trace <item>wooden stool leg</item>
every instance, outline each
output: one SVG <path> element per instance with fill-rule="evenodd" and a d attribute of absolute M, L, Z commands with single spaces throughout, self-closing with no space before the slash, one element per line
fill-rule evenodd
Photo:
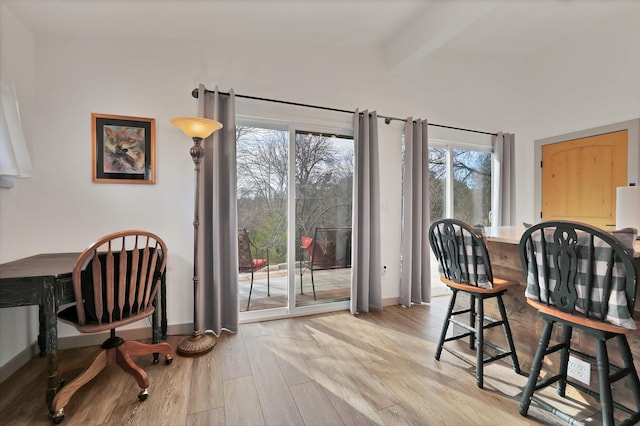
<path fill-rule="evenodd" d="M 633 359 L 627 339 L 625 335 L 618 335 L 617 337 L 618 345 L 622 359 L 624 363 L 624 367 L 629 370 L 627 378 L 627 382 L 632 393 L 636 407 L 637 412 L 640 412 L 640 381 L 634 365 Z"/>
<path fill-rule="evenodd" d="M 597 367 L 599 379 L 600 400 L 601 406 L 603 426 L 614 426 L 612 391 L 610 385 L 609 372 L 609 362 L 605 339 L 598 339 L 596 343 L 596 349 Z"/>
<path fill-rule="evenodd" d="M 528 411 L 535 388 L 537 384 L 537 380 L 540 374 L 544 358 L 550 339 L 554 323 L 545 319 L 545 324 L 534 359 L 533 360 L 531 369 L 527 384 L 523 392 L 521 399 L 519 412 L 523 416 L 527 416 Z"/>
<path fill-rule="evenodd" d="M 502 295 L 498 295 L 497 298 L 498 305 L 501 316 L 504 331 L 508 346 L 511 353 L 511 357 L 513 365 L 514 370 L 517 374 L 521 374 L 521 371 L 512 335 L 512 332 L 508 320 L 505 307 L 503 302 Z"/>
<path fill-rule="evenodd" d="M 469 324 L 473 327 L 475 327 L 477 314 L 476 313 L 476 297 L 472 294 L 470 294 L 470 313 Z M 469 348 L 472 350 L 476 349 L 475 348 L 476 340 L 476 336 L 472 333 L 471 335 L 470 333 Z"/>
<path fill-rule="evenodd" d="M 558 395 L 565 397 L 566 387 L 568 366 L 570 347 L 573 327 L 565 324 L 563 327 L 563 336 L 562 340 L 563 346 L 560 356 L 560 362 L 559 375 L 561 376 L 558 382 L 557 391 Z"/>
<path fill-rule="evenodd" d="M 478 388 L 483 388 L 483 377 L 484 355 L 484 297 L 478 297 L 478 311 L 476 317 L 475 332 L 475 336 L 471 336 L 477 340 L 476 357 L 476 379 Z"/>
<path fill-rule="evenodd" d="M 450 319 L 454 308 L 458 290 L 456 289 L 452 289 L 452 294 L 449 305 L 447 313 L 445 317 L 440 337 L 439 342 L 436 349 L 435 355 L 435 359 L 439 360 L 441 355 L 443 346 L 446 336 L 449 324 Z"/>

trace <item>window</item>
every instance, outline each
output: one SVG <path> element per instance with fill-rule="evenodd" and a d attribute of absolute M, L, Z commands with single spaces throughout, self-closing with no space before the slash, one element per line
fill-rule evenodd
<path fill-rule="evenodd" d="M 438 219 L 446 217 L 453 217 L 473 225 L 479 224 L 490 227 L 491 200 L 492 154 L 489 148 L 479 147 L 458 146 L 454 144 L 430 143 L 429 152 L 430 194 L 430 215 L 432 221 Z"/>

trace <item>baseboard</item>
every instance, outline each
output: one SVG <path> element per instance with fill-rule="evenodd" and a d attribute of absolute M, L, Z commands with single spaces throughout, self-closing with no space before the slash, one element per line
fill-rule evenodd
<path fill-rule="evenodd" d="M 389 298 L 386 298 L 382 299 L 382 305 L 383 307 L 388 306 L 396 305 L 400 304 L 399 299 L 399 297 L 393 297 Z"/>
<path fill-rule="evenodd" d="M 17 371 L 35 356 L 39 356 L 40 350 L 36 341 L 30 345 L 0 367 L 0 384 Z M 102 344 L 109 336 L 109 331 L 101 333 L 89 334 L 81 334 L 72 336 L 62 337 L 58 339 L 58 349 L 67 349 Z M 117 334 L 125 340 L 143 340 L 151 338 L 151 330 L 148 326 L 134 329 L 118 329 Z M 193 334 L 193 323 L 170 325 L 167 328 L 167 335 L 182 335 L 187 336 Z"/>
<path fill-rule="evenodd" d="M 58 349 L 65 349 L 95 345 L 101 345 L 109 336 L 109 331 L 102 332 L 104 333 L 81 334 L 72 336 L 64 337 L 58 339 Z M 117 329 L 117 335 L 125 340 L 143 340 L 151 338 L 151 330 L 146 326 L 141 328 L 123 329 Z M 169 325 L 167 328 L 167 335 L 189 335 L 193 333 L 193 324 L 185 324 Z"/>
<path fill-rule="evenodd" d="M 4 382 L 8 378 L 30 360 L 35 356 L 39 356 L 40 351 L 36 341 L 34 342 L 16 355 L 0 367 L 0 383 Z"/>

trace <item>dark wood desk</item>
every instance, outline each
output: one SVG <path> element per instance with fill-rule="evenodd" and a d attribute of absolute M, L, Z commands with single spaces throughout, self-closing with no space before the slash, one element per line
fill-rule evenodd
<path fill-rule="evenodd" d="M 51 403 L 58 389 L 59 383 L 57 371 L 57 312 L 60 306 L 71 303 L 75 301 L 72 285 L 72 271 L 79 253 L 53 253 L 49 254 L 41 254 L 2 264 L 0 264 L 0 308 L 39 305 L 39 329 L 38 342 L 42 357 L 48 355 L 48 383 L 46 397 L 47 406 L 51 409 Z M 158 322 L 158 308 L 154 313 L 152 319 L 153 328 L 152 338 L 154 343 L 166 338 L 167 325 L 166 314 L 166 282 L 163 280 L 159 297 L 162 320 Z"/>

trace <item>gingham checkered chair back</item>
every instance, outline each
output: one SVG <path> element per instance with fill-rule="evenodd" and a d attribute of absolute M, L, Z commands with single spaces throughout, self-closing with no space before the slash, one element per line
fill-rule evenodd
<path fill-rule="evenodd" d="M 618 326 L 635 329 L 635 324 L 631 316 L 634 308 L 636 291 L 636 272 L 633 260 L 633 242 L 635 238 L 635 231 L 616 235 L 586 224 L 567 221 L 551 221 L 534 225 L 525 231 L 520 241 L 519 250 L 523 269 L 527 277 L 526 297 L 555 307 L 562 312 L 577 314 L 589 318 L 605 321 Z"/>
<path fill-rule="evenodd" d="M 432 223 L 429 230 L 429 239 L 432 250 L 438 262 L 441 276 L 456 283 L 477 287 L 491 289 L 493 278 L 490 260 L 482 233 L 477 229 L 457 219 L 442 219 Z"/>

